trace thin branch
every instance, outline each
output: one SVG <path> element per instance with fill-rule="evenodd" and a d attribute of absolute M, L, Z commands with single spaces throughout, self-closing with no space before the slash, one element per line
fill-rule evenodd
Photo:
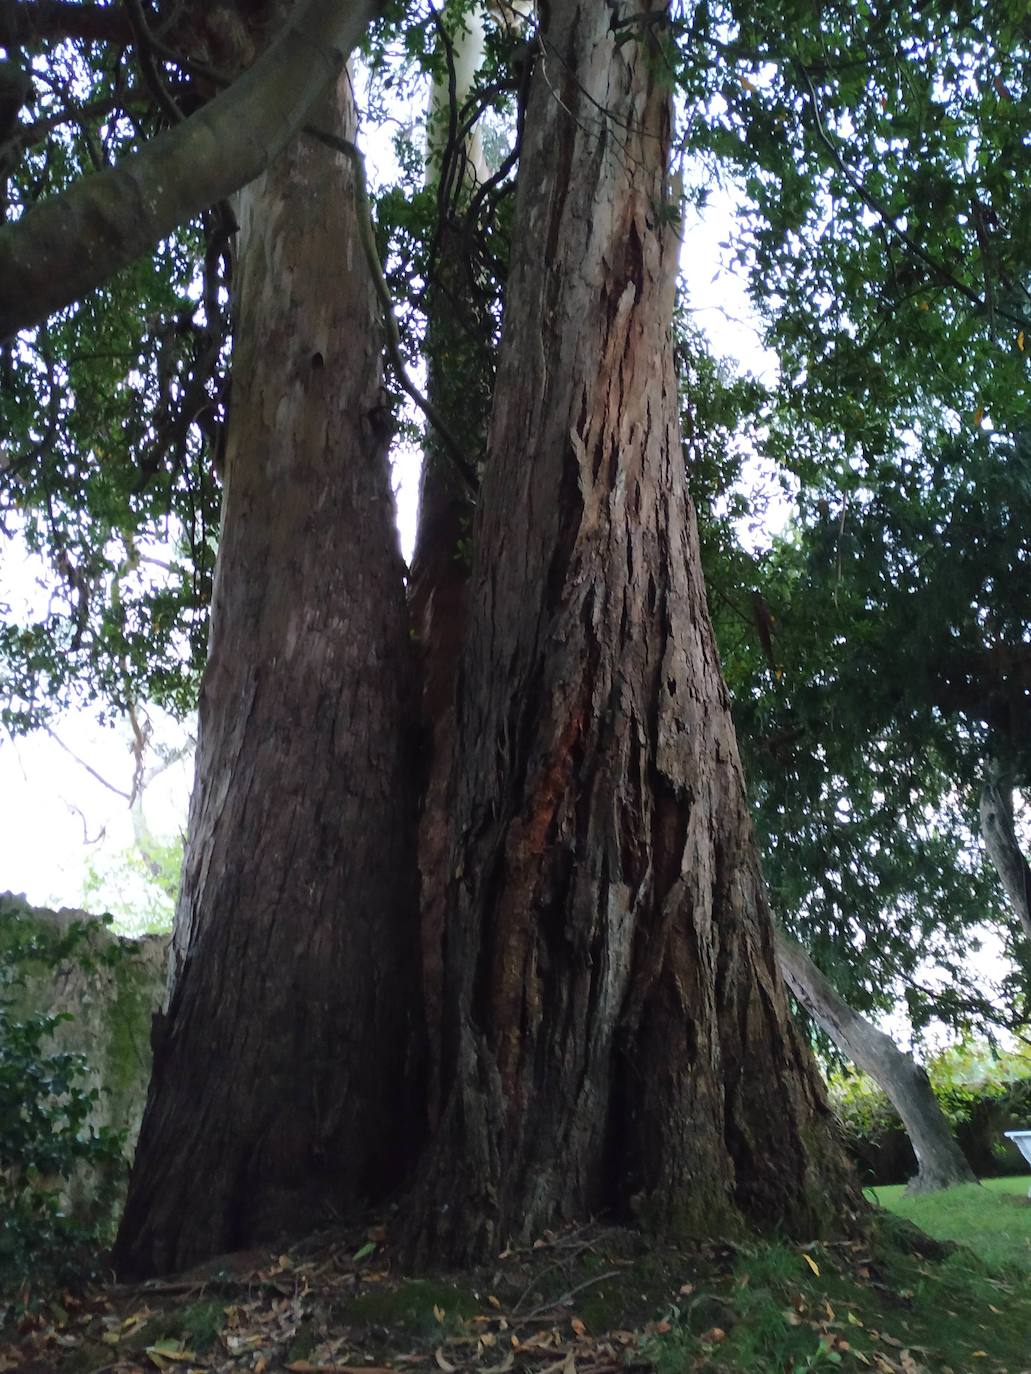
<path fill-rule="evenodd" d="M 56 128 L 69 123 L 81 123 L 86 120 L 100 118 L 116 110 L 122 110 L 135 103 L 150 103 L 153 98 L 150 92 L 140 86 L 106 96 L 78 107 L 70 106 L 51 116 L 20 126 L 0 148 L 0 159 L 19 154 L 36 143 L 40 142 Z M 189 87 L 184 85 L 175 88 L 174 94 L 183 94 Z"/>
<path fill-rule="evenodd" d="M 154 54 L 155 41 L 148 27 L 141 0 L 125 0 L 133 32 L 134 46 L 144 80 L 159 106 L 173 124 L 182 123 L 184 116 L 178 104 L 169 92 L 158 69 Z"/>
<path fill-rule="evenodd" d="M 91 41 L 127 41 L 132 37 L 126 15 L 116 6 L 92 3 L 69 3 L 65 0 L 0 0 L 0 38 L 18 45 L 23 45 L 39 39 L 83 39 Z"/>
<path fill-rule="evenodd" d="M 569 1306 L 573 1297 L 589 1287 L 613 1278 L 620 1277 L 620 1271 L 612 1270 L 589 1278 L 578 1284 L 567 1292 L 558 1297 L 540 1305 L 529 1312 L 520 1316 L 519 1321 L 530 1321 L 544 1313 L 550 1313 L 560 1308 Z"/>
<path fill-rule="evenodd" d="M 65 743 L 48 724 L 44 728 L 47 734 L 76 762 L 83 768 L 97 781 L 109 790 L 126 801 L 130 801 L 130 795 L 117 787 L 105 778 Z"/>

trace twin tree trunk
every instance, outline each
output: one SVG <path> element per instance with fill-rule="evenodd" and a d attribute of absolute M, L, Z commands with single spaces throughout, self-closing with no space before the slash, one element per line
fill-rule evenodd
<path fill-rule="evenodd" d="M 121 1269 L 137 1273 L 164 1272 L 277 1233 L 310 1225 L 384 1192 L 404 1175 L 421 1120 L 412 1092 L 420 1023 L 418 983 L 413 671 L 389 473 L 377 308 L 357 235 L 350 163 L 313 140 L 301 138 L 241 198 L 237 321 L 222 527 L 185 870 L 177 914 L 169 1007 L 155 1038 L 154 1072 L 116 1254 Z M 354 114 L 346 79 L 317 112 L 318 123 L 353 138 Z"/>
<path fill-rule="evenodd" d="M 608 7 L 589 0 L 553 0 L 542 36 L 526 122 L 501 359 L 475 544 L 451 783 L 442 1000 L 441 1119 L 405 1215 L 409 1254 L 437 1262 L 474 1260 L 562 1218 L 609 1211 L 678 1234 L 722 1235 L 751 1225 L 810 1235 L 842 1222 L 855 1196 L 813 1065 L 789 1020 L 704 593 L 681 453 L 670 334 L 677 249 L 666 188 L 670 80 L 651 25 L 617 45 Z M 408 644 L 378 408 L 378 331 L 356 239 L 348 168 L 318 145 L 299 141 L 245 197 L 241 236 L 242 275 L 224 516 L 186 872 L 177 921 L 177 969 L 118 1247 L 123 1270 L 164 1271 L 378 1197 L 407 1171 L 406 1144 L 420 1140 L 406 1073 L 426 1042 L 418 1008 L 416 930 Z"/>

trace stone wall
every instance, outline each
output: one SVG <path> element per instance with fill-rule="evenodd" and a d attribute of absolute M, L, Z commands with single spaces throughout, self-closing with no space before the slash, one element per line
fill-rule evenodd
<path fill-rule="evenodd" d="M 91 1125 L 126 1132 L 126 1157 L 131 1157 L 144 1106 L 150 1071 L 150 1028 L 152 1015 L 160 1007 L 164 991 L 168 935 L 148 936 L 135 941 L 114 935 L 99 918 L 79 910 L 52 910 L 30 906 L 21 895 L 0 894 L 0 973 L 9 965 L 12 948 L 30 939 L 40 956 L 17 960 L 15 980 L 4 979 L 3 994 L 17 1017 L 35 1012 L 66 1013 L 72 1018 L 55 1028 L 54 1047 L 81 1052 L 90 1068 L 86 1085 L 99 1091 Z M 71 931 L 77 933 L 73 953 L 54 962 L 52 952 Z M 89 1195 L 89 1179 L 79 1179 L 71 1194 L 76 1205 Z"/>

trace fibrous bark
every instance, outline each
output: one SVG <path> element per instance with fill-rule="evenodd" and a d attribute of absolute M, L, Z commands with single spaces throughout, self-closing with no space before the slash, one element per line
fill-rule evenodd
<path fill-rule="evenodd" d="M 410 746 L 415 706 L 401 564 L 388 477 L 377 307 L 358 240 L 350 163 L 313 140 L 300 140 L 242 196 L 238 309 L 223 514 L 184 877 L 177 911 L 169 1008 L 155 1043 L 154 1075 L 116 1255 L 124 1272 L 163 1272 L 286 1230 L 297 1231 L 380 1195 L 397 1182 L 421 1138 L 411 1059 L 419 1025 L 414 769 Z M 352 138 L 353 111 L 345 82 L 318 117 Z"/>
<path fill-rule="evenodd" d="M 373 0 L 310 0 L 299 5 L 276 40 L 240 79 L 185 121 L 105 171 L 78 179 L 67 191 L 38 203 L 16 221 L 0 227 L 0 341 L 41 321 L 99 285 L 202 210 L 224 199 L 260 175 L 293 137 L 328 84 L 337 78 L 374 12 Z"/>
<path fill-rule="evenodd" d="M 443 1120 L 424 1174 L 409 1241 L 414 1252 L 457 1261 L 484 1254 L 560 1219 L 608 1208 L 678 1233 L 720 1234 L 746 1223 L 809 1233 L 839 1221 L 853 1194 L 813 1064 L 790 1025 L 744 794 L 738 755 L 705 601 L 680 447 L 670 331 L 677 247 L 664 185 L 670 134 L 669 80 L 649 23 L 618 44 L 608 8 L 580 0 L 552 0 L 526 118 L 503 341 L 475 539 L 470 628 L 458 697 L 459 749 L 451 791 L 452 821 L 445 954 Z"/>
<path fill-rule="evenodd" d="M 918 1172 L 908 1185 L 907 1192 L 922 1193 L 977 1181 L 940 1108 L 925 1070 L 895 1045 L 894 1041 L 849 1007 L 809 957 L 805 949 L 782 929 L 776 930 L 776 948 L 779 967 L 792 993 L 839 1049 L 853 1064 L 871 1077 L 884 1092 L 900 1116 L 916 1155 Z"/>

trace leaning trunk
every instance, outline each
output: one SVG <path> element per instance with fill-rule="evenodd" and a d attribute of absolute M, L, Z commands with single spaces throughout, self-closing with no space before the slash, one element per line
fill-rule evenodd
<path fill-rule="evenodd" d="M 1012 795 L 1014 781 L 1001 766 L 993 765 L 985 782 L 980 801 L 981 832 L 984 845 L 1001 881 L 1025 939 L 1031 941 L 1031 871 L 1016 836 Z"/>
<path fill-rule="evenodd" d="M 792 993 L 839 1049 L 856 1066 L 876 1082 L 900 1116 L 916 1155 L 918 1174 L 908 1183 L 908 1193 L 928 1192 L 977 1181 L 942 1112 L 924 1069 L 896 1046 L 892 1039 L 850 1008 L 809 957 L 803 947 L 780 928 L 776 932 L 777 959 L 782 974 Z"/>
<path fill-rule="evenodd" d="M 445 957 L 443 1115 L 410 1225 L 413 1250 L 452 1261 L 496 1252 L 510 1236 L 529 1237 L 562 1218 L 609 1211 L 682 1234 L 721 1234 L 752 1225 L 810 1234 L 840 1222 L 854 1196 L 813 1064 L 790 1025 L 743 789 L 737 750 L 705 601 L 680 449 L 671 332 L 676 250 L 665 180 L 670 131 L 669 83 L 654 25 L 641 22 L 632 41 L 617 43 L 608 7 L 579 0 L 553 0 L 545 25 L 526 121 L 505 324 L 484 485 L 475 531 L 470 627 L 459 690 L 459 753 L 454 774 Z"/>
<path fill-rule="evenodd" d="M 153 1079 L 116 1254 L 124 1272 L 163 1272 L 345 1211 L 395 1185 L 418 1138 L 407 1057 L 418 1008 L 418 931 L 415 857 L 409 642 L 388 468 L 376 309 L 357 235 L 350 165 L 312 139 L 300 139 L 241 197 L 239 291 L 223 516 L 186 860 L 177 914 L 169 1006 L 156 1034 Z M 354 115 L 346 79 L 317 113 L 320 124 L 353 137 Z"/>

